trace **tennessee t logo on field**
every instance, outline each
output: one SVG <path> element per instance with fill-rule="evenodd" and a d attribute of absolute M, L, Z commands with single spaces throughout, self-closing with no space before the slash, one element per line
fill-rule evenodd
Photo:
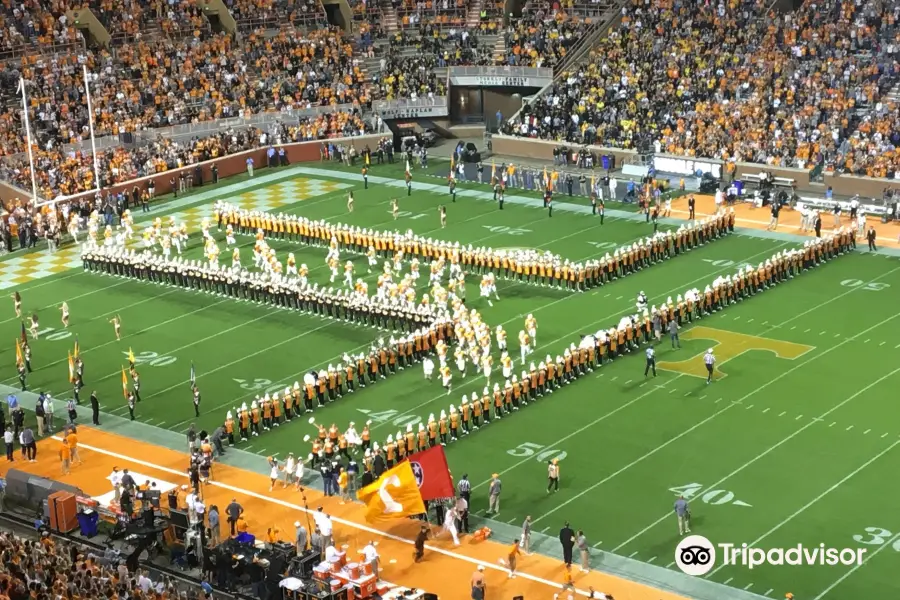
<path fill-rule="evenodd" d="M 794 360 L 813 350 L 813 346 L 722 330 L 708 327 L 699 326 L 690 329 L 680 336 L 681 340 L 707 340 L 711 342 L 717 359 L 716 370 L 716 378 L 720 379 L 728 375 L 719 369 L 730 360 L 750 351 L 768 351 L 783 359 Z M 677 372 L 706 379 L 707 374 L 702 358 L 704 352 L 700 351 L 693 356 L 681 361 L 663 361 L 657 364 L 659 369 Z"/>

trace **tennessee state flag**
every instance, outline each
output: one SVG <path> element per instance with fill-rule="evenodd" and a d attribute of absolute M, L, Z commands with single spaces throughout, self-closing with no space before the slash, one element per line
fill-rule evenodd
<path fill-rule="evenodd" d="M 445 455 L 443 446 L 438 445 L 424 451 L 413 454 L 408 460 L 412 469 L 422 500 L 426 502 L 437 499 L 454 497 L 455 493 L 453 482 Z"/>
<path fill-rule="evenodd" d="M 370 522 L 409 517 L 427 512 L 412 468 L 409 462 L 403 462 L 385 472 L 379 480 L 357 491 L 357 498 L 366 505 L 366 520 Z"/>

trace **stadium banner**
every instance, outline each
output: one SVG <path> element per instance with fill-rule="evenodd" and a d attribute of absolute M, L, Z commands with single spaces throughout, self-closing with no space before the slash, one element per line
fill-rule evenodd
<path fill-rule="evenodd" d="M 366 520 L 370 522 L 409 517 L 425 513 L 425 507 L 412 467 L 409 462 L 403 462 L 387 471 L 375 482 L 357 491 L 357 498 L 366 505 Z"/>
<path fill-rule="evenodd" d="M 471 87 L 521 87 L 542 88 L 552 83 L 553 79 L 552 69 L 544 68 L 520 67 L 509 66 L 505 67 L 472 67 L 453 67 L 449 69 L 449 79 L 451 85 Z"/>
<path fill-rule="evenodd" d="M 408 460 L 412 469 L 420 493 L 423 501 L 429 501 L 442 498 L 449 498 L 455 496 L 455 490 L 443 447 L 438 445 L 424 451 L 415 453 Z"/>
<path fill-rule="evenodd" d="M 659 155 L 655 155 L 653 159 L 653 164 L 655 171 L 663 173 L 669 173 L 687 176 L 691 176 L 696 175 L 698 171 L 702 173 L 709 173 L 717 178 L 721 178 L 723 165 L 722 161 L 712 160 L 702 160 L 694 158 L 687 159 L 680 157 Z"/>

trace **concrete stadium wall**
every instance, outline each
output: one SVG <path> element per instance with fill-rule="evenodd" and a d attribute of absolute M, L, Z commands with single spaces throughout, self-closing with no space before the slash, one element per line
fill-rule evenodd
<path fill-rule="evenodd" d="M 837 196 L 851 196 L 858 194 L 865 198 L 881 199 L 883 190 L 887 188 L 900 189 L 900 180 L 869 178 L 850 175 L 840 175 L 826 172 L 824 176 L 824 184 L 811 181 L 809 170 L 788 168 L 776 168 L 754 163 L 737 163 L 735 172 L 737 180 L 747 174 L 757 174 L 764 169 L 773 173 L 774 176 L 795 179 L 798 193 L 823 193 L 827 186 L 831 186 Z M 561 143 L 548 141 L 519 138 L 501 135 L 493 135 L 492 140 L 494 154 L 545 160 L 553 160 L 552 151 Z M 621 166 L 626 158 L 634 157 L 636 152 L 591 145 L 590 150 L 597 154 L 615 156 L 617 166 Z M 684 159 L 685 157 L 672 156 L 672 158 Z"/>
<path fill-rule="evenodd" d="M 341 143 L 353 146 L 360 152 L 368 144 L 372 149 L 384 135 L 367 135 L 349 138 L 339 138 L 287 144 L 278 147 L 284 147 L 290 164 L 318 161 L 320 157 L 320 148 L 323 143 Z M 200 163 L 203 174 L 203 181 L 207 183 L 212 180 L 212 166 L 217 165 L 220 180 L 227 177 L 246 172 L 246 162 L 249 157 L 253 157 L 256 169 L 265 168 L 267 161 L 267 148 L 259 148 Z M 113 193 L 132 190 L 136 186 L 144 190 L 150 181 L 154 181 L 157 195 L 162 195 L 173 191 L 169 181 L 172 177 L 185 170 L 193 175 L 196 164 L 180 169 L 174 169 L 111 186 L 105 189 Z M 24 199 L 30 197 L 30 193 L 5 183 L 0 183 L 0 200 L 5 204 L 18 198 Z M 95 192 L 86 192 L 73 199 L 92 198 Z"/>

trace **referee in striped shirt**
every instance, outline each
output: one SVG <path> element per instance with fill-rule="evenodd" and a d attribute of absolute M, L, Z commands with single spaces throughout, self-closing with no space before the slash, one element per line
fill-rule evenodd
<path fill-rule="evenodd" d="M 470 482 L 467 477 L 467 474 L 463 474 L 462 478 L 460 480 L 457 485 L 458 494 L 461 498 L 465 499 L 467 503 L 470 502 L 470 498 L 471 486 Z"/>
<path fill-rule="evenodd" d="M 646 349 L 646 357 L 645 378 L 652 369 L 653 376 L 656 377 L 657 375 L 656 371 L 655 354 L 655 349 L 651 346 Z"/>
<path fill-rule="evenodd" d="M 709 348 L 704 356 L 704 361 L 708 374 L 706 383 L 710 384 L 712 380 L 715 364 L 715 357 L 712 348 Z"/>

